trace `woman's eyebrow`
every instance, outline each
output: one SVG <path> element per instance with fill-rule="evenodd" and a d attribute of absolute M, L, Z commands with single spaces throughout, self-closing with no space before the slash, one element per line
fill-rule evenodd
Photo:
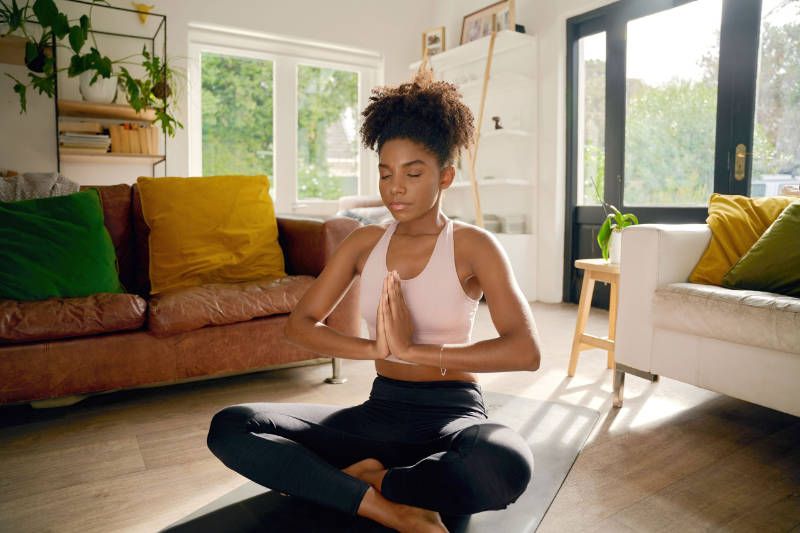
<path fill-rule="evenodd" d="M 425 166 L 427 166 L 427 165 L 424 161 L 420 160 L 416 160 L 405 163 L 404 163 L 400 166 L 405 167 L 410 166 L 416 164 L 421 164 Z M 386 168 L 390 168 L 388 165 L 381 163 L 377 166 L 380 168 L 382 167 Z"/>

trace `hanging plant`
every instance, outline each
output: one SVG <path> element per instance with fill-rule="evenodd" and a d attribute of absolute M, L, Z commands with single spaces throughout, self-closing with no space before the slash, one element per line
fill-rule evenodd
<path fill-rule="evenodd" d="M 94 72 L 90 83 L 94 84 L 98 78 L 110 78 L 116 74 L 125 90 L 128 102 L 137 111 L 153 109 L 156 116 L 155 120 L 166 135 L 174 136 L 176 127 L 184 127 L 173 115 L 174 100 L 172 90 L 177 73 L 159 57 L 151 53 L 144 47 L 142 53 L 117 60 L 112 60 L 100 51 L 92 33 L 91 13 L 94 5 L 111 6 L 106 0 L 92 0 L 88 15 L 84 14 L 75 21 L 70 21 L 66 15 L 60 11 L 53 0 L 37 0 L 19 5 L 17 0 L 0 0 L 0 26 L 8 26 L 2 36 L 16 35 L 26 39 L 24 60 L 28 71 L 27 83 L 6 72 L 6 76 L 14 81 L 13 89 L 19 98 L 21 114 L 27 111 L 27 89 L 31 88 L 41 94 L 54 97 L 58 72 L 65 71 L 70 78 L 78 77 L 85 72 Z M 51 48 L 54 43 L 57 48 L 68 50 L 70 54 L 68 66 L 60 69 L 56 68 L 54 54 Z M 133 76 L 127 68 L 121 65 L 137 65 L 144 68 L 145 74 L 141 79 Z M 39 25 L 42 30 L 38 38 L 29 30 L 28 24 Z M 80 53 L 90 38 L 92 43 L 88 52 Z M 140 57 L 140 62 L 131 60 Z"/>

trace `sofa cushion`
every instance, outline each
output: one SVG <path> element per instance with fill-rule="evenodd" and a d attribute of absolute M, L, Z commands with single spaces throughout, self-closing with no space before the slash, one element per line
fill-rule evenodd
<path fill-rule="evenodd" d="M 656 327 L 753 346 L 800 354 L 800 299 L 764 292 L 748 290 L 734 290 L 716 286 L 686 283 L 674 283 L 656 290 L 654 298 L 653 319 Z"/>
<path fill-rule="evenodd" d="M 66 298 L 87 296 L 98 293 L 123 293 L 119 280 L 114 246 L 104 223 L 104 217 L 99 196 L 96 190 L 88 190 L 68 195 L 0 204 L 0 298 L 16 300 L 42 300 L 55 297 Z"/>
<path fill-rule="evenodd" d="M 269 276 L 285 276 L 283 255 L 278 242 L 278 231 L 267 176 L 219 176 L 188 178 L 138 178 L 137 183 L 141 196 L 142 212 L 149 228 L 149 266 L 151 294 L 211 283 L 232 283 L 259 279 Z"/>
<path fill-rule="evenodd" d="M 80 298 L 57 298 L 40 301 L 21 302 L 14 300 L 0 300 L 0 341 L 21 342 L 65 338 L 141 328 L 145 319 L 146 301 L 134 294 L 117 294 L 103 293 Z"/>
<path fill-rule="evenodd" d="M 148 322 L 150 331 L 159 336 L 165 336 L 189 331 L 212 325 L 216 326 L 245 321 L 255 318 L 277 314 L 290 313 L 314 280 L 313 276 L 301 276 L 269 277 L 254 281 L 227 284 L 215 283 L 169 291 L 153 296 L 150 301 Z"/>
<path fill-rule="evenodd" d="M 707 221 L 712 233 L 711 241 L 689 277 L 689 282 L 716 285 L 722 285 L 722 278 L 730 269 L 753 245 L 780 214 L 795 199 L 788 197 L 775 197 L 753 198 L 737 195 L 725 195 L 713 193 L 709 200 Z"/>
<path fill-rule="evenodd" d="M 754 245 L 731 269 L 723 278 L 723 285 L 729 288 L 759 290 L 800 298 L 800 200 L 787 207 Z"/>

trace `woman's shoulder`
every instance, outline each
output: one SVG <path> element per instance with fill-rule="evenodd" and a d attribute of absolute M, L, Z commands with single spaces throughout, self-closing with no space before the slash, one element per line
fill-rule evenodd
<path fill-rule="evenodd" d="M 479 262 L 485 262 L 494 258 L 505 256 L 505 252 L 497 238 L 493 233 L 477 226 L 461 221 L 453 220 L 453 235 L 454 249 L 457 262 L 460 260 L 465 262 L 474 266 Z"/>
<path fill-rule="evenodd" d="M 476 251 L 483 250 L 487 248 L 493 248 L 497 243 L 497 239 L 491 232 L 472 224 L 459 220 L 453 220 L 453 239 L 463 244 L 467 247 Z"/>
<path fill-rule="evenodd" d="M 355 254 L 361 259 L 370 253 L 387 230 L 391 222 L 383 224 L 374 224 L 364 225 L 357 228 L 345 239 L 349 241 L 349 245 Z"/>

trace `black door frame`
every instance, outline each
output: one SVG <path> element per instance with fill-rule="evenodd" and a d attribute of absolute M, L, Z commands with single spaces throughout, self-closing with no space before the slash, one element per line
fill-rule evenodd
<path fill-rule="evenodd" d="M 606 31 L 605 136 L 604 201 L 622 209 L 627 207 L 624 200 L 624 160 L 626 96 L 626 27 L 628 21 L 679 6 L 697 0 L 621 0 L 567 20 L 566 125 L 566 186 L 563 302 L 577 301 L 578 273 L 573 265 L 578 253 L 578 231 L 581 226 L 600 226 L 605 216 L 602 206 L 577 206 L 577 120 L 579 104 L 577 86 L 579 62 L 578 42 L 581 38 Z M 760 24 L 761 0 L 724 0 L 721 25 L 713 191 L 718 193 L 748 195 L 750 190 L 753 133 Z M 707 215 L 707 207 L 645 207 L 635 206 L 640 223 L 703 223 Z M 735 146 L 743 143 L 747 148 L 745 180 L 734 180 Z M 601 293 L 598 304 L 607 306 Z"/>

